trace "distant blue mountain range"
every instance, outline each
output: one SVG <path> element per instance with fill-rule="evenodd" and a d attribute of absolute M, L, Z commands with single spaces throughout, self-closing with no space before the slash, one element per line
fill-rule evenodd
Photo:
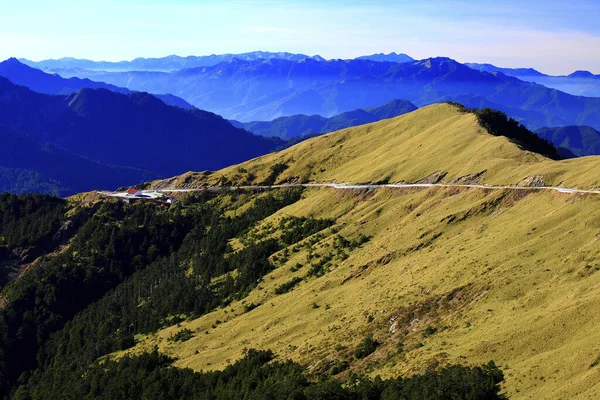
<path fill-rule="evenodd" d="M 169 72 L 187 68 L 194 68 L 211 66 L 230 61 L 234 58 L 245 61 L 276 59 L 295 61 L 310 59 L 318 61 L 326 61 L 323 57 L 316 55 L 311 56 L 303 54 L 283 52 L 275 52 L 256 51 L 247 53 L 192 56 L 183 57 L 175 55 L 159 58 L 137 58 L 131 61 L 121 61 L 117 62 L 97 61 L 67 57 L 63 58 L 38 61 L 33 61 L 23 58 L 19 61 L 34 68 L 56 72 L 63 72 L 67 70 L 73 73 L 79 69 L 95 71 L 109 71 L 113 72 L 136 71 L 150 71 Z M 403 53 L 392 52 L 388 54 L 381 53 L 357 57 L 356 59 L 362 59 L 375 61 L 398 62 L 409 62 L 415 59 Z"/>
<path fill-rule="evenodd" d="M 158 93 L 170 93 L 182 98 L 193 105 L 239 121 L 266 120 L 297 114 L 331 116 L 356 109 L 375 107 L 398 98 L 403 98 L 418 106 L 450 100 L 465 104 L 470 107 L 499 109 L 533 129 L 549 126 L 586 125 L 600 129 L 600 99 L 575 96 L 498 72 L 479 71 L 448 58 L 441 57 L 403 63 L 374 61 L 364 59 L 327 61 L 305 58 L 298 61 L 273 58 L 247 61 L 236 58 L 213 66 L 184 69 L 172 72 L 131 71 L 127 72 L 78 71 L 77 76 L 103 82 L 130 89 Z"/>
<path fill-rule="evenodd" d="M 403 53 L 398 54 L 394 52 L 388 54 L 380 53 L 370 55 L 362 56 L 354 58 L 358 60 L 364 59 L 362 60 L 368 60 L 382 62 L 393 62 L 400 63 L 416 61 L 413 58 Z"/>
<path fill-rule="evenodd" d="M 54 60 L 45 60 L 37 62 L 25 59 L 19 60 L 32 67 L 66 76 L 86 76 L 86 71 L 104 71 L 111 72 L 144 71 L 172 72 L 183 69 L 213 66 L 223 62 L 227 62 L 235 58 L 245 61 L 250 61 L 272 59 L 282 59 L 292 61 L 300 61 L 307 58 L 319 61 L 327 61 L 319 55 L 310 56 L 296 53 L 255 51 L 248 53 L 182 57 L 175 55 L 159 58 L 137 58 L 131 61 L 108 62 L 102 61 L 94 61 L 67 57 Z M 565 76 L 553 76 L 545 74 L 532 68 L 502 68 L 491 64 L 465 63 L 469 67 L 484 72 L 500 72 L 506 75 L 516 77 L 521 80 L 538 83 L 570 94 L 591 97 L 600 97 L 600 75 L 595 75 L 588 71 L 577 71 Z M 411 57 L 403 53 L 392 52 L 388 54 L 380 53 L 357 57 L 356 60 L 365 60 L 400 63 L 416 61 Z"/>
<path fill-rule="evenodd" d="M 471 68 L 486 72 L 500 72 L 506 75 L 516 77 L 521 80 L 540 84 L 550 88 L 554 88 L 573 95 L 593 97 L 600 97 L 600 75 L 595 75 L 588 71 L 576 71 L 568 75 L 562 76 L 554 76 L 545 74 L 531 68 L 505 68 L 497 67 L 491 64 L 466 63 Z"/>
<path fill-rule="evenodd" d="M 234 54 L 227 54 L 200 56 L 192 56 L 182 57 L 175 55 L 159 58 L 137 58 L 131 61 L 110 62 L 71 58 L 69 57 L 51 60 L 45 60 L 37 62 L 25 59 L 20 59 L 21 62 L 32 67 L 44 70 L 63 69 L 79 69 L 113 71 L 173 71 L 185 68 L 193 68 L 211 66 L 236 58 L 241 60 L 250 61 L 262 59 L 281 59 L 297 61 L 308 58 L 324 62 L 323 58 L 317 55 L 312 56 L 283 52 L 275 52 L 255 51 L 253 52 Z"/>
<path fill-rule="evenodd" d="M 551 142 L 558 148 L 564 148 L 568 150 L 576 156 L 600 155 L 600 132 L 592 127 L 586 126 L 568 126 L 566 127 L 555 127 L 541 128 L 535 132 L 537 135 Z"/>
<path fill-rule="evenodd" d="M 53 94 L 71 94 L 85 88 L 98 89 L 106 89 L 111 91 L 125 94 L 132 93 L 131 90 L 102 82 L 96 82 L 89 79 L 81 79 L 76 77 L 64 78 L 55 74 L 50 74 L 26 65 L 14 58 L 11 58 L 0 63 L 0 76 L 4 76 L 17 85 L 23 85 L 38 93 Z M 165 104 L 175 106 L 186 109 L 196 108 L 179 97 L 168 94 L 155 94 L 154 96 L 162 100 Z"/>

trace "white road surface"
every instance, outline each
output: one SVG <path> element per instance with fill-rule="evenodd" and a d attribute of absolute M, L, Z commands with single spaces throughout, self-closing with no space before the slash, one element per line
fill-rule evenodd
<path fill-rule="evenodd" d="M 297 187 L 327 187 L 344 190 L 361 189 L 393 188 L 412 189 L 439 187 L 444 188 L 468 188 L 492 190 L 534 190 L 538 191 L 549 190 L 569 194 L 574 194 L 578 193 L 585 194 L 600 194 L 600 189 L 582 189 L 551 186 L 500 186 L 477 184 L 428 184 L 424 183 L 410 184 L 358 184 L 328 183 L 289 184 L 285 184 L 268 186 L 241 186 L 223 187 L 215 186 L 192 189 L 159 189 L 158 191 L 167 193 L 196 192 L 208 190 L 222 190 L 227 189 L 232 190 L 239 189 L 271 189 Z"/>

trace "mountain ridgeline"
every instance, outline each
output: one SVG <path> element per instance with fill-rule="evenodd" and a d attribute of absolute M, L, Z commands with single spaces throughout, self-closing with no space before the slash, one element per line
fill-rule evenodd
<path fill-rule="evenodd" d="M 137 58 L 131 61 L 112 62 L 96 61 L 71 58 L 67 57 L 54 60 L 46 60 L 37 62 L 25 59 L 21 59 L 20 61 L 32 67 L 44 70 L 55 70 L 64 68 L 71 69 L 82 69 L 108 71 L 173 71 L 188 68 L 194 68 L 210 66 L 229 61 L 234 58 L 249 61 L 254 60 L 271 59 L 276 58 L 297 61 L 307 58 L 323 61 L 325 60 L 318 55 L 311 56 L 285 52 L 275 52 L 255 51 L 251 52 L 234 54 L 216 54 L 204 56 L 192 56 L 182 57 L 175 55 L 159 58 Z"/>
<path fill-rule="evenodd" d="M 410 62 L 415 61 L 415 59 L 403 53 L 398 54 L 394 52 L 388 54 L 380 53 L 369 55 L 364 56 L 360 56 L 354 59 L 361 60 L 369 60 L 381 62 L 394 62 L 399 63 Z"/>
<path fill-rule="evenodd" d="M 544 182 L 558 184 L 563 176 L 565 183 L 574 179 L 564 164 L 551 161 L 562 158 L 558 151 L 550 142 L 540 138 L 514 120 L 499 111 L 488 109 L 469 109 L 457 103 L 444 103 L 424 107 L 397 117 L 321 135 L 276 153 L 265 155 L 236 166 L 229 167 L 211 174 L 190 173 L 170 179 L 153 182 L 150 186 L 158 189 L 168 187 L 199 187 L 203 185 L 234 184 L 259 184 L 266 181 L 277 183 L 342 182 L 362 184 L 375 183 L 426 183 L 487 182 L 491 184 L 520 184 L 528 176 L 545 175 Z M 584 174 L 578 179 L 589 184 L 596 181 L 593 174 Z M 589 166 L 583 170 L 591 171 Z"/>
<path fill-rule="evenodd" d="M 477 117 L 479 124 L 491 134 L 497 136 L 504 136 L 524 149 L 530 151 L 534 152 L 555 160 L 562 158 L 558 150 L 551 141 L 537 135 L 529 130 L 517 121 L 509 117 L 503 112 L 487 108 L 481 109 L 469 109 L 457 103 L 449 103 L 463 112 L 473 113 Z"/>

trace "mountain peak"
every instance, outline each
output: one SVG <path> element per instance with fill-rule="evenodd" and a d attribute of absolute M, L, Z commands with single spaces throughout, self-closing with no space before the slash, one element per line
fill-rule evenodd
<path fill-rule="evenodd" d="M 421 67 L 425 69 L 431 69 L 437 71 L 453 70 L 464 69 L 469 69 L 451 58 L 445 57 L 433 57 L 425 59 L 416 61 L 412 64 Z"/>
<path fill-rule="evenodd" d="M 479 71 L 492 73 L 499 72 L 504 74 L 508 76 L 517 76 L 515 77 L 523 76 L 538 77 L 542 77 L 547 76 L 533 68 L 508 68 L 498 67 L 492 64 L 486 63 L 465 63 L 465 65 L 472 69 L 479 70 Z"/>
<path fill-rule="evenodd" d="M 595 76 L 590 71 L 582 70 L 578 70 L 572 73 L 573 74 L 568 75 L 568 77 L 577 78 L 592 78 Z"/>
<path fill-rule="evenodd" d="M 422 60 L 420 61 L 424 61 L 428 60 L 434 63 L 440 63 L 449 62 L 453 63 L 458 64 L 458 62 L 451 58 L 447 57 L 437 56 L 439 57 L 430 57 Z"/>
<path fill-rule="evenodd" d="M 18 59 L 14 57 L 11 57 L 1 63 L 5 64 L 3 63 L 12 64 L 22 64 Z"/>
<path fill-rule="evenodd" d="M 12 57 L 0 63 L 0 74 L 17 84 L 27 86 L 26 81 L 43 79 L 51 75 L 22 63 L 17 59 Z"/>
<path fill-rule="evenodd" d="M 9 67 L 12 68 L 21 68 L 29 70 L 30 70 L 34 69 L 30 67 L 20 61 L 16 58 L 12 57 L 0 62 L 0 66 L 4 67 L 5 68 Z"/>
<path fill-rule="evenodd" d="M 379 53 L 374 54 L 370 55 L 362 56 L 356 58 L 357 60 L 359 59 L 375 61 L 380 62 L 393 62 L 400 63 L 416 61 L 413 58 L 403 53 L 390 52 L 389 54 Z"/>

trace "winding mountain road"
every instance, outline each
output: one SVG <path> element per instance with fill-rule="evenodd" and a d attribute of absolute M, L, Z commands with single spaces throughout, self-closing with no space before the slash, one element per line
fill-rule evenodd
<path fill-rule="evenodd" d="M 570 188 L 555 186 L 500 186 L 477 184 L 430 184 L 426 183 L 404 184 L 353 184 L 331 183 L 308 183 L 304 184 L 284 184 L 268 186 L 250 185 L 246 185 L 226 187 L 216 187 L 216 186 L 192 189 L 156 189 L 162 192 L 174 193 L 183 192 L 194 192 L 207 190 L 234 189 L 269 189 L 296 187 L 328 187 L 336 189 L 366 189 L 389 188 L 430 188 L 434 187 L 449 188 L 471 188 L 493 190 L 550 190 L 562 193 L 600 194 L 600 189 L 584 189 Z"/>

